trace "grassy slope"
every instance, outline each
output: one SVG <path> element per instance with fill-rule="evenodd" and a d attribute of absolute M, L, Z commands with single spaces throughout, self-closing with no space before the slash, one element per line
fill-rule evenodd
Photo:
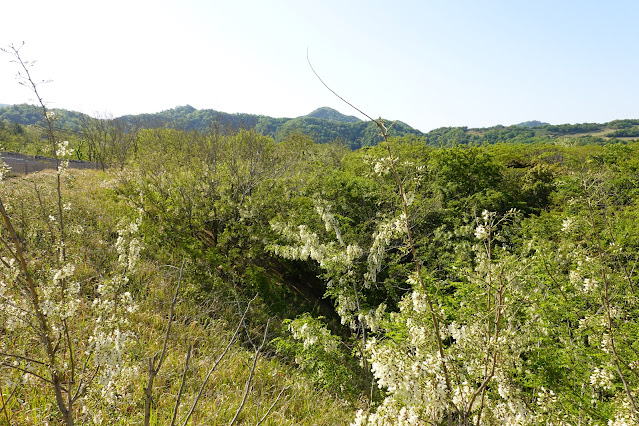
<path fill-rule="evenodd" d="M 227 345 L 238 320 L 233 302 L 219 300 L 213 294 L 209 299 L 196 301 L 194 286 L 190 280 L 187 266 L 168 344 L 168 357 L 156 380 L 154 388 L 155 407 L 151 424 L 169 424 L 180 385 L 188 345 L 194 346 L 178 419 L 183 417 L 194 399 L 206 374 Z M 238 424 L 255 424 L 273 407 L 263 425 L 336 425 L 349 423 L 353 412 L 352 406 L 312 386 L 292 368 L 266 352 L 258 360 L 254 379 Z M 131 383 L 132 397 L 114 412 L 101 412 L 104 424 L 141 424 L 143 417 L 144 389 L 147 379 L 148 359 L 161 349 L 166 327 L 170 303 L 177 281 L 175 269 L 143 254 L 143 264 L 129 286 L 139 307 L 133 320 L 136 340 L 128 352 L 137 372 Z M 113 252 L 113 230 L 121 217 L 131 214 L 131 209 L 116 196 L 117 176 L 104 172 L 71 170 L 65 181 L 64 198 L 74 209 L 73 219 L 68 223 L 69 229 L 81 224 L 82 232 L 69 232 L 69 249 L 85 260 L 81 272 L 87 276 L 101 275 L 101 265 Z M 254 354 L 250 346 L 235 343 L 205 387 L 191 424 L 228 424 L 241 403 Z M 29 380 L 19 384 L 17 392 L 6 407 L 14 424 L 38 424 L 58 418 L 51 389 L 36 380 Z M 41 188 L 52 188 L 55 172 L 46 171 L 14 178 L 3 183 L 4 196 L 13 202 L 20 200 L 31 209 L 37 209 L 39 204 L 33 189 L 36 185 Z M 78 420 L 91 424 L 95 413 L 78 414 Z M 0 382 L 0 389 L 7 398 L 10 386 Z M 90 289 L 85 297 L 91 298 Z"/>

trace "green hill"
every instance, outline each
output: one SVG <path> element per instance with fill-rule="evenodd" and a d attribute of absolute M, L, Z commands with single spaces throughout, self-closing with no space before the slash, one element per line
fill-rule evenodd
<path fill-rule="evenodd" d="M 571 145 L 598 144 L 600 145 L 620 140 L 634 140 L 639 134 L 639 119 L 627 119 L 625 120 L 617 120 L 602 124 L 594 123 L 567 124 L 553 125 L 534 121 L 508 126 L 499 125 L 488 128 L 446 127 L 435 129 L 429 132 L 423 137 L 428 145 L 439 147 L 448 147 L 456 145 L 474 145 L 504 143 L 555 143 Z"/>
<path fill-rule="evenodd" d="M 369 121 L 363 121 L 354 116 L 348 116 L 328 107 L 319 108 L 306 115 L 294 118 L 276 118 L 267 116 L 242 113 L 231 114 L 210 109 L 199 109 L 186 105 L 151 114 L 126 115 L 118 118 L 126 123 L 145 128 L 168 128 L 184 130 L 207 131 L 214 127 L 224 134 L 233 133 L 240 129 L 253 129 L 280 142 L 292 134 L 305 134 L 318 143 L 341 141 L 353 149 L 376 145 L 382 140 L 376 125 Z M 589 123 L 551 125 L 540 121 L 529 121 L 509 126 L 499 125 L 487 128 L 445 127 L 423 133 L 400 121 L 394 122 L 390 136 L 417 138 L 429 146 L 446 147 L 457 145 L 474 145 L 502 143 L 523 143 L 548 142 L 572 145 L 601 144 L 619 140 L 633 140 L 639 138 L 639 119 L 623 119 L 601 124 Z M 22 104 L 0 107 L 0 120 L 27 126 L 41 124 L 40 113 L 34 106 Z M 63 130 L 80 131 L 82 119 L 88 116 L 78 112 L 61 109 L 52 109 L 56 117 L 56 127 Z"/>
<path fill-rule="evenodd" d="M 305 116 L 311 118 L 317 118 L 347 123 L 356 123 L 362 121 L 358 118 L 354 116 L 347 116 L 331 108 L 327 107 L 323 107 L 317 109 Z"/>
<path fill-rule="evenodd" d="M 130 124 L 135 123 L 144 128 L 170 128 L 184 130 L 206 131 L 212 128 L 217 128 L 224 133 L 231 133 L 240 129 L 254 129 L 279 141 L 294 133 L 300 133 L 310 136 L 318 143 L 326 143 L 338 140 L 344 141 L 352 149 L 375 145 L 382 140 L 374 123 L 362 121 L 353 116 L 347 116 L 327 107 L 317 109 L 307 115 L 295 118 L 275 118 L 266 116 L 241 113 L 230 114 L 210 109 L 199 110 L 189 105 L 186 105 L 151 114 L 126 115 L 119 118 Z M 23 125 L 42 125 L 41 115 L 35 107 L 23 104 L 9 106 L 0 108 L 0 119 Z M 82 117 L 87 115 L 77 112 L 58 109 L 52 109 L 57 118 L 56 126 L 63 130 L 80 131 Z M 393 135 L 401 137 L 406 135 L 423 136 L 421 132 L 400 121 L 393 126 Z"/>
<path fill-rule="evenodd" d="M 528 127 L 530 128 L 535 127 L 539 127 L 545 125 L 549 125 L 549 123 L 543 122 L 541 122 L 537 120 L 531 120 L 533 121 L 528 121 L 521 123 L 520 123 L 515 126 L 524 127 Z"/>
<path fill-rule="evenodd" d="M 33 105 L 21 104 L 11 105 L 0 106 L 0 121 L 7 121 L 25 126 L 34 125 L 43 125 L 42 113 L 40 109 Z M 54 114 L 56 127 L 62 130 L 79 131 L 82 117 L 87 117 L 87 115 L 79 112 L 62 109 L 54 108 L 49 110 Z"/>

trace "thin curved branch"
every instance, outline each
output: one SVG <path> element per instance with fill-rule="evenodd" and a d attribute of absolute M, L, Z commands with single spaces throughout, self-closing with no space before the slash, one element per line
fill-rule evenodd
<path fill-rule="evenodd" d="M 257 362 L 259 355 L 266 343 L 269 325 L 271 318 L 267 322 L 263 337 L 263 340 L 260 346 L 256 348 L 251 369 L 250 372 L 249 377 L 246 383 L 245 390 L 242 401 L 236 412 L 235 416 L 230 423 L 229 426 L 233 426 L 237 420 L 245 405 L 252 383 Z"/>
<path fill-rule="evenodd" d="M 345 103 L 350 106 L 364 116 L 370 120 L 374 122 L 379 126 L 381 125 L 376 120 L 372 118 L 367 114 L 349 102 L 337 93 L 326 84 L 315 70 L 310 60 L 308 47 L 307 49 L 307 60 L 310 67 L 313 72 L 318 79 L 328 90 Z"/>

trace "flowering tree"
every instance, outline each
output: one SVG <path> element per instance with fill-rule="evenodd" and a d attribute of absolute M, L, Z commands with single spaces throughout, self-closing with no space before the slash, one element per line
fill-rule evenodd
<path fill-rule="evenodd" d="M 12 46 L 4 51 L 10 53 L 21 67 L 20 82 L 31 89 L 38 101 L 46 124 L 45 131 L 57 164 L 51 187 L 33 186 L 31 202 L 38 206 L 37 214 L 30 214 L 21 209 L 19 197 L 25 197 L 25 188 L 21 183 L 3 186 L 0 196 L 0 213 L 3 225 L 0 235 L 0 313 L 4 335 L 0 353 L 3 376 L 16 386 L 24 380 L 36 387 L 38 382 L 52 386 L 57 407 L 64 422 L 73 426 L 78 409 L 97 412 L 108 404 L 115 404 L 116 394 L 126 393 L 121 380 L 126 375 L 125 350 L 133 335 L 128 319 L 135 309 L 131 294 L 124 289 L 131 274 L 135 272 L 142 244 L 136 235 L 139 222 L 120 222 L 115 243 L 116 260 L 108 272 L 95 279 L 86 276 L 88 268 L 80 250 L 74 250 L 73 235 L 82 234 L 82 227 L 68 225 L 73 223 L 74 207 L 64 198 L 64 186 L 72 182 L 65 172 L 72 152 L 67 143 L 57 140 L 54 124 L 55 117 L 47 109 L 30 74 L 30 64 L 22 60 L 19 49 Z"/>
<path fill-rule="evenodd" d="M 379 385 L 387 393 L 379 405 L 358 412 L 353 424 L 567 424 L 608 420 L 611 425 L 639 422 L 637 404 L 635 283 L 636 247 L 619 247 L 625 227 L 617 228 L 620 209 L 605 194 L 611 192 L 591 183 L 595 172 L 585 172 L 586 179 L 575 185 L 569 201 L 583 219 L 566 218 L 561 229 L 581 238 L 568 238 L 556 247 L 552 245 L 535 230 L 524 240 L 521 227 L 530 223 L 515 208 L 498 213 L 485 210 L 472 224 L 461 220 L 446 242 L 446 234 L 437 230 L 432 234 L 458 252 L 455 263 L 445 266 L 445 273 L 425 270 L 418 244 L 412 233 L 422 200 L 417 182 L 403 172 L 409 167 L 393 155 L 384 121 L 376 120 L 385 142 L 386 154 L 369 161 L 375 175 L 392 177 L 397 191 L 389 205 L 395 209 L 378 213 L 373 239 L 346 239 L 327 201 L 317 200 L 314 205 L 328 232 L 279 221 L 271 225 L 285 243 L 271 245 L 272 252 L 289 259 L 313 260 L 319 265 L 342 322 L 359 331 L 362 351 Z M 374 305 L 373 289 L 379 285 L 379 273 L 388 267 L 389 252 L 397 252 L 399 262 L 412 261 L 413 269 L 404 277 L 408 288 L 394 311 L 383 304 Z M 472 162 L 445 163 L 438 172 L 467 176 L 439 189 L 445 203 L 460 191 L 471 195 L 483 186 L 493 187 L 502 180 L 498 169 L 484 164 L 486 182 L 478 182 L 471 169 Z M 551 174 L 539 166 L 527 175 L 532 186 L 523 196 L 539 194 L 548 202 Z M 292 334 L 307 346 L 322 339 L 302 336 L 314 327 L 299 325 L 309 320 L 301 318 Z M 557 291 L 563 300 L 549 310 L 547 297 Z M 508 197 L 494 193 L 485 200 L 503 206 Z M 582 293 L 568 292 L 565 280 L 583 285 Z M 586 384 L 577 392 L 570 374 L 577 374 Z M 569 371 L 565 370 L 567 358 L 572 359 Z M 553 282 L 551 290 L 540 283 Z M 465 204 L 455 203 L 457 210 Z"/>

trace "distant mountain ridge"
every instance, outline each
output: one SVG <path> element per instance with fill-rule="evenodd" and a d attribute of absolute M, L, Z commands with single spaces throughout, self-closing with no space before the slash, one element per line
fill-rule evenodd
<path fill-rule="evenodd" d="M 311 118 L 317 118 L 347 123 L 355 123 L 363 121 L 355 116 L 347 116 L 331 108 L 327 107 L 321 107 L 304 116 L 298 118 L 308 117 Z"/>
<path fill-rule="evenodd" d="M 130 123 L 136 122 L 148 128 L 165 127 L 189 130 L 206 131 L 212 128 L 217 128 L 222 131 L 234 131 L 240 129 L 254 129 L 279 141 L 294 133 L 309 135 L 315 142 L 326 143 L 338 140 L 344 142 L 352 149 L 375 145 L 382 140 L 375 123 L 361 120 L 353 116 L 348 116 L 328 107 L 319 108 L 307 115 L 294 118 L 274 118 L 269 116 L 240 113 L 231 114 L 209 109 L 198 110 L 190 105 L 186 105 L 151 114 L 125 115 L 119 118 Z M 0 109 L 0 120 L 6 120 L 24 125 L 38 124 L 41 120 L 38 110 L 28 105 L 12 105 Z M 85 114 L 68 110 L 52 109 L 58 118 L 57 124 L 63 129 L 79 131 L 81 127 L 81 121 Z M 420 138 L 423 133 L 398 120 L 393 127 L 393 136 L 413 135 Z"/>
<path fill-rule="evenodd" d="M 341 141 L 353 149 L 375 145 L 382 141 L 379 130 L 373 122 L 361 120 L 353 116 L 348 116 L 328 107 L 319 108 L 306 115 L 294 118 L 275 118 L 267 116 L 241 113 L 230 114 L 210 109 L 199 110 L 189 105 L 150 114 L 126 115 L 118 118 L 130 123 L 138 123 L 144 127 L 151 128 L 161 127 L 200 131 L 205 131 L 215 128 L 223 132 L 245 129 L 254 129 L 279 141 L 286 139 L 290 134 L 305 134 L 318 143 Z M 391 132 L 392 137 L 407 137 L 429 146 L 442 147 L 457 145 L 508 143 L 531 143 L 536 142 L 578 144 L 604 144 L 609 142 L 639 139 L 639 119 L 624 119 L 602 124 L 590 123 L 552 125 L 535 120 L 508 126 L 499 125 L 487 128 L 443 127 L 423 133 L 400 121 L 394 121 Z M 23 104 L 0 107 L 0 122 L 7 121 L 23 125 L 42 124 L 40 112 L 30 105 Z M 83 113 L 53 108 L 59 128 L 77 132 L 81 129 L 82 120 L 89 117 Z"/>
<path fill-rule="evenodd" d="M 546 122 L 536 121 L 538 120 L 534 120 L 530 121 L 527 121 L 522 123 L 516 124 L 516 126 L 521 127 L 527 127 L 531 128 L 536 127 L 540 127 L 546 125 L 550 125 L 550 124 Z"/>

